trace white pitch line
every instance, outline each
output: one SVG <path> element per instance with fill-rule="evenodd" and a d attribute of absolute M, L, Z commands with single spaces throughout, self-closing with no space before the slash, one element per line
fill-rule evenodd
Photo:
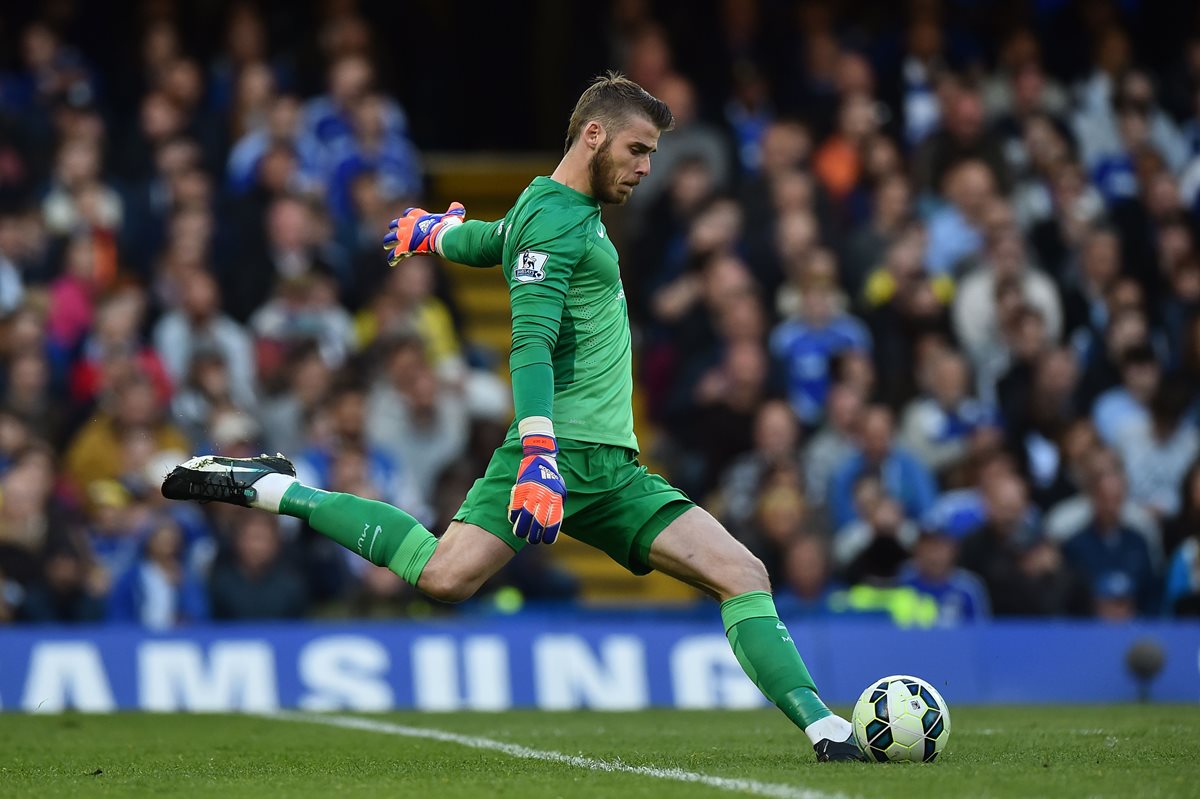
<path fill-rule="evenodd" d="M 287 721 L 304 722 L 391 735 L 432 740 L 460 745 L 475 749 L 492 751 L 518 758 L 551 762 L 599 772 L 626 773 L 682 782 L 700 784 L 718 789 L 780 799 L 850 799 L 843 794 L 830 793 L 783 784 L 769 783 L 746 779 L 719 777 L 681 769 L 631 765 L 617 760 L 606 760 L 548 750 L 542 750 L 482 737 L 464 735 L 434 728 L 414 727 L 358 717 L 290 712 L 277 712 L 265 717 Z"/>

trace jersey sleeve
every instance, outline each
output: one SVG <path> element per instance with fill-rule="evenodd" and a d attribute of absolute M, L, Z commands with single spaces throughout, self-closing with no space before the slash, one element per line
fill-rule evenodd
<path fill-rule="evenodd" d="M 510 355 L 510 370 L 513 384 L 515 416 L 518 420 L 532 416 L 552 417 L 554 382 L 552 355 L 557 341 L 569 283 L 575 268 L 585 254 L 585 239 L 581 232 L 583 217 L 569 209 L 542 208 L 510 231 L 504 267 L 509 286 L 512 317 L 512 347 Z"/>
<path fill-rule="evenodd" d="M 485 222 L 477 220 L 468 220 L 443 232 L 439 244 L 440 253 L 449 260 L 472 267 L 486 268 L 498 265 L 502 262 L 504 241 L 503 231 L 504 219 L 491 222 Z"/>

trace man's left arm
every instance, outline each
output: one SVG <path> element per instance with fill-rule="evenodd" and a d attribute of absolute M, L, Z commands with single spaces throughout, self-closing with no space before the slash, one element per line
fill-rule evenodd
<path fill-rule="evenodd" d="M 471 267 L 488 268 L 499 265 L 503 258 L 503 229 L 504 219 L 491 222 L 470 220 L 445 231 L 437 243 L 438 252 L 448 260 Z"/>

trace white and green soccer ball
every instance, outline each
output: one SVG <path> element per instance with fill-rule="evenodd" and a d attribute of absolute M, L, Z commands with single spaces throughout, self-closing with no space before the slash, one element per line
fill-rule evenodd
<path fill-rule="evenodd" d="M 924 680 L 908 675 L 893 675 L 874 682 L 863 691 L 853 710 L 852 721 L 856 741 L 869 759 L 879 762 L 933 762 L 944 749 L 951 730 L 949 711 L 939 692 Z"/>

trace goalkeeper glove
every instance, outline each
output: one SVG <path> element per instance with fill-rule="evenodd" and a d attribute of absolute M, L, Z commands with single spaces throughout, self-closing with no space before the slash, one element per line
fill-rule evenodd
<path fill-rule="evenodd" d="M 438 253 L 437 245 L 441 235 L 450 227 L 460 224 L 465 216 L 465 207 L 461 204 L 454 201 L 444 213 L 429 213 L 420 208 L 408 208 L 401 217 L 392 220 L 389 226 L 390 232 L 383 238 L 383 247 L 388 250 L 388 264 L 393 267 L 406 257 L 417 254 Z"/>
<path fill-rule="evenodd" d="M 557 537 L 564 517 L 564 504 L 567 493 L 564 481 L 558 472 L 556 458 L 558 450 L 553 434 L 531 433 L 522 437 L 523 458 L 519 465 L 517 479 L 510 496 L 509 518 L 516 536 L 527 539 L 530 544 L 544 543 L 553 544 Z"/>

